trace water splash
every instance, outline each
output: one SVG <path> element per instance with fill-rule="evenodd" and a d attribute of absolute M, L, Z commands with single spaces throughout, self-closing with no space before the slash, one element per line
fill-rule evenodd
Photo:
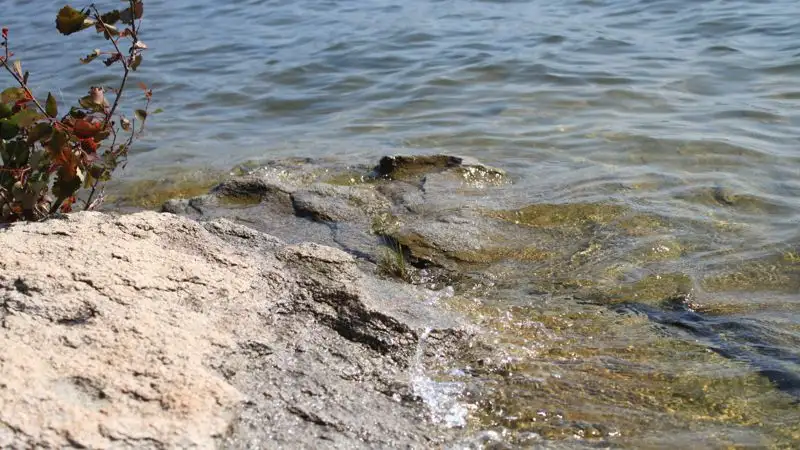
<path fill-rule="evenodd" d="M 458 401 L 465 388 L 465 383 L 436 381 L 426 375 L 423 366 L 423 358 L 426 341 L 431 332 L 431 328 L 426 328 L 419 339 L 411 368 L 411 378 L 410 382 L 413 393 L 422 399 L 429 411 L 429 417 L 432 422 L 444 425 L 449 428 L 462 427 L 466 425 L 467 416 L 469 411 L 466 405 Z"/>

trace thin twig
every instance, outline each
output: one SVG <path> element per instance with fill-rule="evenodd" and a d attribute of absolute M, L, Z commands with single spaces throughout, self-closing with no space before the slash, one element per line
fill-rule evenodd
<path fill-rule="evenodd" d="M 97 22 L 102 26 L 120 57 L 120 61 L 123 66 L 124 72 L 120 85 L 116 92 L 115 99 L 113 104 L 106 114 L 103 125 L 103 129 L 107 126 L 118 106 L 128 78 L 130 70 L 127 61 L 118 45 L 117 39 L 114 38 L 107 24 L 102 21 L 101 15 L 95 5 L 92 5 Z M 135 23 L 135 2 L 132 0 L 128 0 L 132 18 L 131 23 L 132 30 L 131 34 L 133 42 L 129 52 L 129 58 L 133 58 L 136 50 L 136 43 L 138 40 Z M 97 178 L 92 185 L 90 194 L 85 203 L 85 209 L 90 209 L 94 206 L 92 201 L 101 180 Z M 114 137 L 111 144 L 109 151 L 113 151 L 118 134 L 114 133 Z M 131 136 L 126 144 L 129 146 L 133 139 L 133 130 Z"/>
<path fill-rule="evenodd" d="M 8 66 L 8 44 L 6 39 L 6 57 L 0 61 L 5 69 L 9 72 L 20 85 L 27 95 L 29 99 L 33 101 L 39 110 L 46 116 L 48 116 L 46 110 L 39 102 L 27 86 L 24 80 L 13 70 Z"/>
<path fill-rule="evenodd" d="M 119 47 L 117 41 L 113 36 L 107 24 L 102 21 L 101 16 L 96 6 L 92 5 L 97 22 L 102 26 L 120 57 L 120 62 L 123 64 L 124 74 L 119 87 L 116 93 L 115 100 L 111 108 L 107 113 L 103 124 L 103 128 L 108 125 L 118 105 L 125 87 L 129 73 L 129 68 L 126 59 L 122 57 L 123 53 Z M 135 46 L 132 46 L 130 52 L 131 57 L 135 51 Z M 135 11 L 131 9 L 132 15 L 135 15 Z M 134 34 L 134 41 L 136 38 Z"/>

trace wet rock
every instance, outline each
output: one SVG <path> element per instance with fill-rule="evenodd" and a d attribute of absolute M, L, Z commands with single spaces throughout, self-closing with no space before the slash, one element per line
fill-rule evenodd
<path fill-rule="evenodd" d="M 239 204 L 244 205 L 253 204 L 257 204 L 261 202 L 269 202 L 272 204 L 283 206 L 288 210 L 291 206 L 291 187 L 283 182 L 278 182 L 265 177 L 257 176 L 248 176 L 240 178 L 234 178 L 223 182 L 217 186 L 212 190 L 212 194 L 214 194 L 230 204 Z"/>
<path fill-rule="evenodd" d="M 514 210 L 506 210 L 488 211 L 486 215 L 515 223 L 533 227 L 552 228 L 574 228 L 589 227 L 595 225 L 604 225 L 622 217 L 626 212 L 625 208 L 617 205 L 609 204 L 585 203 L 571 203 L 569 204 L 533 204 Z"/>
<path fill-rule="evenodd" d="M 410 255 L 436 265 L 457 270 L 460 264 L 490 264 L 505 260 L 509 260 L 527 263 L 544 260 L 553 255 L 547 250 L 551 243 L 547 236 L 519 226 L 496 221 L 468 211 L 464 210 L 457 214 L 446 214 L 438 217 L 422 218 L 407 222 L 396 229 L 386 232 L 390 237 L 409 251 Z"/>
<path fill-rule="evenodd" d="M 297 192 L 291 197 L 295 215 L 302 217 L 308 217 L 316 221 L 341 222 L 368 222 L 371 216 L 389 208 L 389 202 L 379 193 L 373 189 L 359 186 L 347 187 L 317 183 L 305 190 Z"/>
<path fill-rule="evenodd" d="M 216 219 L 203 224 L 173 215 L 147 212 L 118 217 L 97 213 L 77 213 L 60 220 L 14 225 L 0 232 L 0 245 L 6 250 L 0 268 L 0 447 L 7 448 L 177 448 L 329 447 L 334 448 L 423 447 L 446 442 L 452 433 L 425 420 L 426 406 L 410 394 L 409 371 L 420 333 L 433 327 L 425 359 L 455 354 L 468 340 L 469 332 L 458 317 L 425 304 L 429 291 L 378 280 L 360 272 L 352 256 L 333 248 L 307 243 L 291 245 L 230 220 Z"/>
<path fill-rule="evenodd" d="M 503 171 L 486 166 L 471 158 L 445 155 L 384 157 L 370 174 L 366 165 L 343 167 L 324 161 L 276 161 L 220 184 L 208 196 L 166 203 L 163 210 L 205 220 L 221 217 L 229 217 L 266 233 L 273 234 L 290 243 L 308 240 L 339 248 L 357 256 L 362 267 L 380 264 L 393 241 L 409 252 L 412 262 L 424 266 L 432 264 L 456 272 L 460 265 L 491 264 L 513 261 L 520 263 L 539 262 L 551 256 L 551 248 L 564 246 L 558 217 L 572 206 L 531 209 L 494 209 L 505 204 L 508 178 Z M 586 210 L 567 211 L 570 230 L 574 221 L 591 220 L 605 210 L 601 206 L 593 206 Z M 548 230 L 524 226 L 529 217 L 554 223 Z M 469 207 L 465 206 L 465 198 L 470 198 Z"/>
<path fill-rule="evenodd" d="M 376 169 L 377 176 L 395 180 L 410 180 L 419 178 L 423 176 L 448 171 L 453 171 L 461 175 L 468 181 L 493 178 L 498 180 L 505 177 L 505 171 L 484 165 L 472 158 L 447 155 L 435 155 L 403 156 L 383 156 Z"/>

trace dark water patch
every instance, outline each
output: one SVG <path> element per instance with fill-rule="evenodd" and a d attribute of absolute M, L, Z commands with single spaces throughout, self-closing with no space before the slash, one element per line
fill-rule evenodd
<path fill-rule="evenodd" d="M 733 47 L 725 45 L 712 45 L 703 50 L 702 54 L 705 54 L 713 56 L 717 56 L 729 54 L 734 54 L 741 53 L 741 51 Z"/>
<path fill-rule="evenodd" d="M 559 44 L 567 41 L 567 37 L 562 35 L 549 35 L 543 38 L 542 38 L 541 42 L 547 44 Z"/>
<path fill-rule="evenodd" d="M 686 307 L 687 298 L 677 298 L 673 310 L 665 310 L 641 303 L 626 303 L 618 306 L 616 310 L 622 312 L 631 311 L 645 315 L 654 322 L 688 332 L 692 338 L 701 339 L 710 349 L 727 358 L 747 363 L 769 380 L 779 389 L 788 393 L 800 401 L 800 354 L 797 350 L 800 346 L 800 342 L 782 342 L 778 345 L 774 331 L 759 324 L 740 320 L 733 321 L 723 318 L 707 317 L 692 311 Z"/>
<path fill-rule="evenodd" d="M 783 116 L 765 111 L 751 110 L 729 110 L 716 113 L 714 117 L 718 119 L 749 119 L 764 122 L 782 122 L 787 119 Z"/>

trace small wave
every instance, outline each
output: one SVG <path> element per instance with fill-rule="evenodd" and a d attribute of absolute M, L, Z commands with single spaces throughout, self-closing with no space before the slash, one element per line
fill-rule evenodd
<path fill-rule="evenodd" d="M 422 399 L 429 411 L 429 417 L 432 422 L 451 428 L 462 427 L 466 426 L 466 422 L 469 411 L 466 405 L 462 404 L 459 400 L 465 389 L 464 383 L 456 382 L 442 382 L 433 380 L 425 372 L 423 362 L 424 350 L 426 341 L 432 330 L 428 327 L 420 337 L 411 367 L 411 385 L 413 393 Z"/>

